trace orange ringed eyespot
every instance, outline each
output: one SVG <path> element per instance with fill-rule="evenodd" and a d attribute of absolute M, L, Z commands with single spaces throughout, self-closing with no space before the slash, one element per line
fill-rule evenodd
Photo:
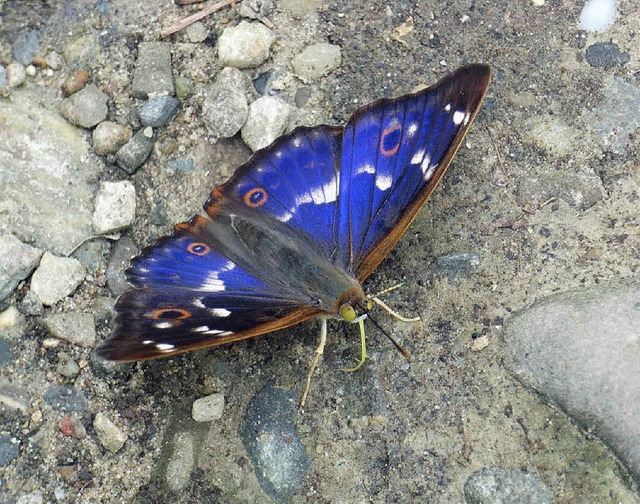
<path fill-rule="evenodd" d="M 401 137 L 402 127 L 398 121 L 394 119 L 388 127 L 383 132 L 380 141 L 380 150 L 383 156 L 388 157 L 396 154 L 399 149 L 401 142 Z"/>
<path fill-rule="evenodd" d="M 211 250 L 209 246 L 203 243 L 199 242 L 194 242 L 187 247 L 187 251 L 195 255 L 199 256 L 203 256 L 208 254 Z"/>
<path fill-rule="evenodd" d="M 174 308 L 168 308 L 166 309 L 160 309 L 152 311 L 152 318 L 156 320 L 163 319 L 177 319 L 177 320 L 189 318 L 191 316 L 191 312 L 182 309 Z"/>
<path fill-rule="evenodd" d="M 255 208 L 262 206 L 268 199 L 266 191 L 262 187 L 258 187 L 250 190 L 244 195 L 243 199 L 246 204 L 250 207 Z"/>

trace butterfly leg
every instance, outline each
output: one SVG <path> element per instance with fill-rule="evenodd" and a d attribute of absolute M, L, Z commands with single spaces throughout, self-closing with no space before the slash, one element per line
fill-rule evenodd
<path fill-rule="evenodd" d="M 359 317 L 358 322 L 360 331 L 361 341 L 361 356 L 358 362 L 355 367 L 351 368 L 341 368 L 342 371 L 351 372 L 357 371 L 364 363 L 366 359 L 367 355 L 366 350 L 366 342 L 364 324 L 364 317 Z"/>
<path fill-rule="evenodd" d="M 307 376 L 306 384 L 300 403 L 300 407 L 304 407 L 311 383 L 311 380 L 317 366 L 319 360 L 323 354 L 326 342 L 327 332 L 327 318 L 321 318 L 321 328 L 320 339 L 318 347 L 316 348 L 313 360 Z"/>

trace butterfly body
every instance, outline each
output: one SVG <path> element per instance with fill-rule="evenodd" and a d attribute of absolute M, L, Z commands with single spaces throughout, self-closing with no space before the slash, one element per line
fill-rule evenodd
<path fill-rule="evenodd" d="M 289 326 L 316 316 L 343 318 L 351 322 L 368 306 L 361 284 L 395 245 L 440 180 L 479 108 L 489 83 L 490 71 L 487 65 L 470 65 L 460 69 L 427 90 L 393 100 L 380 100 L 357 110 L 344 128 L 331 126 L 301 127 L 275 141 L 271 146 L 256 153 L 227 183 L 215 188 L 204 205 L 208 217 L 198 216 L 176 226 L 174 233 L 143 251 L 127 273 L 134 287 L 117 300 L 116 331 L 96 351 L 105 358 L 117 360 L 138 360 L 172 355 L 190 350 L 240 340 Z"/>

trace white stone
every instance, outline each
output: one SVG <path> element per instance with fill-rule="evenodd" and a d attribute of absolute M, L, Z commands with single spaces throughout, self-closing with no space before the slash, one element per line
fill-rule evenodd
<path fill-rule="evenodd" d="M 339 46 L 326 43 L 319 43 L 307 47 L 304 51 L 293 58 L 292 63 L 294 71 L 298 77 L 307 82 L 313 81 L 334 71 L 341 63 L 341 49 Z"/>
<path fill-rule="evenodd" d="M 198 422 L 210 422 L 214 420 L 219 420 L 222 416 L 225 404 L 223 394 L 219 393 L 217 393 L 198 399 L 192 404 L 192 418 Z"/>
<path fill-rule="evenodd" d="M 106 414 L 100 412 L 96 414 L 93 424 L 100 444 L 109 451 L 116 454 L 123 446 L 127 439 L 127 435 L 123 432 L 108 418 Z"/>
<path fill-rule="evenodd" d="M 254 151 L 268 146 L 278 137 L 283 134 L 287 126 L 290 113 L 290 108 L 288 104 L 276 97 L 264 96 L 253 102 L 250 106 L 247 120 L 241 131 L 241 135 L 245 143 Z"/>
<path fill-rule="evenodd" d="M 51 314 L 44 319 L 44 324 L 51 335 L 59 339 L 67 341 L 86 348 L 91 348 L 95 347 L 96 337 L 95 323 L 93 315 L 87 313 L 73 312 Z"/>
<path fill-rule="evenodd" d="M 581 12 L 579 20 L 579 25 L 580 29 L 593 32 L 601 32 L 606 30 L 615 22 L 616 16 L 616 0 L 588 0 L 585 4 Z"/>
<path fill-rule="evenodd" d="M 101 182 L 99 190 L 96 196 L 95 204 L 95 208 L 92 221 L 94 230 L 96 234 L 109 234 L 127 227 L 133 223 L 135 217 L 136 205 L 136 199 L 135 188 L 129 180 L 114 182 Z"/>
<path fill-rule="evenodd" d="M 45 252 L 38 267 L 32 276 L 31 283 L 31 290 L 40 300 L 45 305 L 51 306 L 72 293 L 84 279 L 86 274 L 86 270 L 82 264 L 75 258 L 60 257 L 54 255 L 49 252 Z"/>
<path fill-rule="evenodd" d="M 218 42 L 218 56 L 223 65 L 239 68 L 252 68 L 256 67 L 268 59 L 271 46 L 276 39 L 272 31 L 261 23 L 241 21 L 236 27 L 230 26 L 223 31 Z"/>

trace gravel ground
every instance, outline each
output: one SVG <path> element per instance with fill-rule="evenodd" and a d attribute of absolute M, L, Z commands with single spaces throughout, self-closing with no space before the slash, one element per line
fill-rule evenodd
<path fill-rule="evenodd" d="M 200 23 L 163 39 L 159 31 L 199 9 L 164 1 L 0 1 L 0 281 L 0 502 L 475 502 L 639 503 L 640 465 L 638 419 L 640 324 L 639 139 L 640 9 L 632 2 L 619 1 L 617 21 L 604 33 L 588 33 L 577 29 L 581 4 L 562 2 L 303 1 L 245 2 L 203 18 Z M 408 324 L 378 315 L 381 325 L 414 356 L 409 365 L 373 327 L 368 331 L 370 359 L 357 374 L 340 372 L 359 351 L 356 332 L 335 322 L 304 412 L 296 405 L 317 338 L 317 323 L 310 322 L 265 337 L 161 361 L 113 365 L 93 356 L 93 346 L 113 329 L 113 302 L 122 289 L 126 259 L 199 211 L 213 186 L 226 180 L 270 134 L 302 124 L 344 124 L 356 107 L 373 99 L 404 94 L 467 62 L 490 62 L 495 72 L 487 100 L 445 179 L 396 248 L 364 286 L 371 293 L 404 281 L 404 286 L 384 297 L 399 312 L 422 316 L 422 324 Z M 249 36 L 260 36 L 241 54 L 218 54 L 224 31 L 249 21 Z M 284 115 L 265 131 L 240 131 L 257 99 Z M 144 50 L 156 53 L 155 71 L 167 64 L 174 81 L 136 76 Z M 139 110 L 153 90 L 178 98 L 152 101 Z M 259 20 L 246 19 L 249 6 L 257 4 Z M 216 106 L 225 112 L 225 124 L 216 123 Z M 85 241 L 96 229 L 111 236 Z M 240 67 L 219 80 L 222 67 Z M 94 215 L 97 194 L 103 211 Z"/>

